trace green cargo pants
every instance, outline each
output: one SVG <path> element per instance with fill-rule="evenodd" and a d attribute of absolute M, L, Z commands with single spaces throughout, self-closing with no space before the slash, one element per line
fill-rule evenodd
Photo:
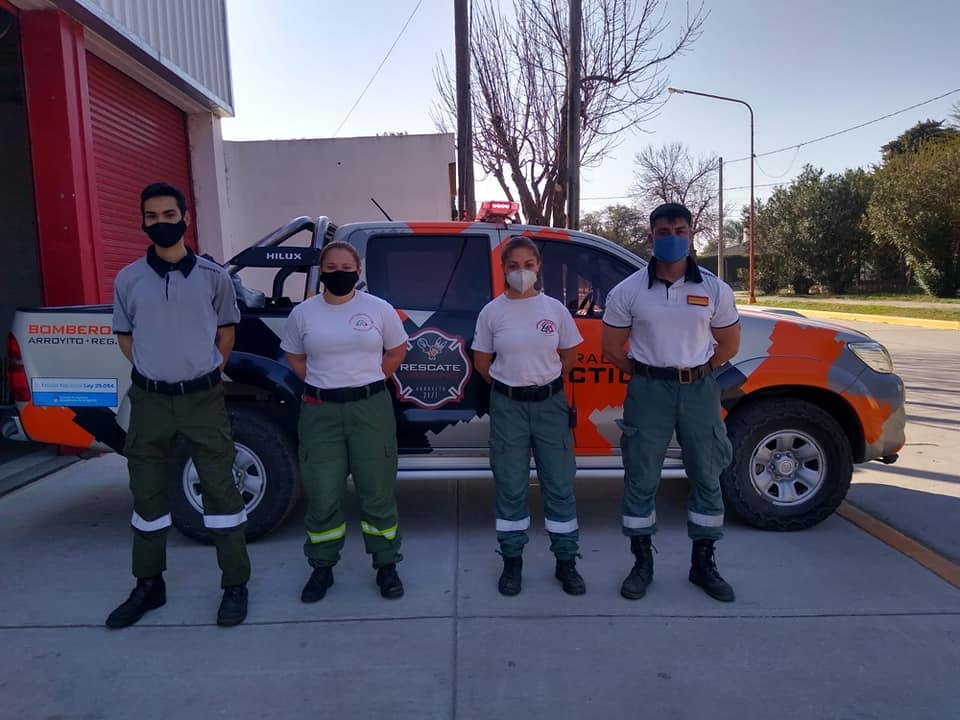
<path fill-rule="evenodd" d="M 573 559 L 578 553 L 579 532 L 573 486 L 576 468 L 566 397 L 562 392 L 541 401 L 522 401 L 492 390 L 490 406 L 490 462 L 494 477 L 497 537 L 501 553 L 507 557 L 520 556 L 528 539 L 527 533 L 530 523 L 528 500 L 530 452 L 532 448 L 544 502 L 545 525 L 551 539 L 551 550 L 558 559 Z"/>
<path fill-rule="evenodd" d="M 131 490 L 134 498 L 133 529 L 133 574 L 138 578 L 154 577 L 166 570 L 166 535 L 171 522 L 168 488 L 171 478 L 170 460 L 178 433 L 188 441 L 200 480 L 204 510 L 204 523 L 215 543 L 222 587 L 245 584 L 251 574 L 244 532 L 246 517 L 243 501 L 233 479 L 234 445 L 224 399 L 224 386 L 220 384 L 211 389 L 177 396 L 146 391 L 134 385 L 130 390 L 131 414 L 124 452 L 127 458 Z"/>
<path fill-rule="evenodd" d="M 621 447 L 625 472 L 625 489 L 623 499 L 623 534 L 628 536 L 649 535 L 656 532 L 655 496 L 659 486 L 663 461 L 674 430 L 682 448 L 684 465 L 691 487 L 688 503 L 688 536 L 693 539 L 718 539 L 722 536 L 724 511 L 719 476 L 732 460 L 732 448 L 721 417 L 720 392 L 718 384 L 711 375 L 689 384 L 634 375 L 628 385 L 621 428 Z"/>
<path fill-rule="evenodd" d="M 303 551 L 312 567 L 331 567 L 339 561 L 346 532 L 342 504 L 348 473 L 352 475 L 361 506 L 361 524 L 366 552 L 372 556 L 373 567 L 378 568 L 401 561 L 395 486 L 398 462 L 395 418 L 389 392 L 381 392 L 368 398 L 345 402 L 302 402 L 299 423 L 299 450 L 301 474 L 309 502 L 305 520 L 307 536 Z"/>

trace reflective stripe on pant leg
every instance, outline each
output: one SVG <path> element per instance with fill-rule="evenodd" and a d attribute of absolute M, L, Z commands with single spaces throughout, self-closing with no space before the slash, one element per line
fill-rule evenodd
<path fill-rule="evenodd" d="M 635 530 L 655 528 L 657 519 L 655 510 L 649 514 L 641 517 L 624 515 L 622 518 L 622 527 L 626 530 Z"/>
<path fill-rule="evenodd" d="M 497 537 L 501 553 L 506 556 L 520 556 L 528 540 L 527 530 L 530 523 L 528 500 L 530 476 L 530 420 L 528 403 L 515 400 L 493 391 L 490 400 L 490 463 L 494 478 L 495 512 Z"/>
<path fill-rule="evenodd" d="M 688 501 L 688 534 L 691 539 L 719 539 L 723 533 L 724 507 L 719 477 L 732 460 L 732 450 L 721 415 L 720 392 L 718 385 L 713 377 L 706 377 L 700 381 L 681 388 L 677 428 L 678 438 L 683 449 L 683 461 L 690 484 L 690 493 Z"/>
<path fill-rule="evenodd" d="M 367 535 L 382 537 L 388 540 L 392 540 L 396 538 L 398 530 L 398 524 L 395 524 L 388 528 L 380 529 L 365 521 L 361 521 L 361 526 L 362 532 Z"/>
<path fill-rule="evenodd" d="M 559 559 L 568 560 L 577 556 L 579 549 L 579 536 L 574 486 L 576 471 L 572 432 L 569 426 L 568 404 L 564 393 L 558 393 L 543 401 L 531 403 L 531 426 L 534 456 L 544 505 L 545 527 L 551 538 L 550 551 Z"/>
<path fill-rule="evenodd" d="M 134 386 L 130 390 L 131 415 L 124 451 L 127 459 L 134 509 L 131 521 L 133 534 L 132 553 L 132 570 L 135 577 L 144 578 L 156 576 L 166 570 L 166 536 L 171 523 L 168 490 L 170 480 L 169 459 L 173 450 L 176 431 L 172 403 L 169 397 L 148 393 Z"/>
<path fill-rule="evenodd" d="M 622 532 L 626 536 L 649 535 L 656 532 L 655 496 L 659 486 L 663 463 L 673 431 L 676 408 L 676 384 L 634 375 L 629 382 L 624 405 L 624 419 L 619 423 L 622 433 L 620 443 L 624 467 L 624 494 L 622 506 L 623 523 Z"/>
<path fill-rule="evenodd" d="M 221 570 L 221 586 L 244 585 L 250 578 L 250 562 L 245 539 L 245 525 L 247 518 L 243 499 L 234 481 L 235 448 L 229 416 L 226 409 L 224 384 L 220 384 L 210 389 L 181 396 L 174 396 L 173 403 L 178 429 L 190 445 L 200 484 L 204 511 L 204 525 L 209 531 L 215 545 L 218 563 Z"/>
<path fill-rule="evenodd" d="M 495 523 L 495 527 L 498 532 L 507 532 L 524 531 L 530 528 L 530 516 L 527 516 L 519 520 L 508 520 L 500 518 L 496 518 Z"/>
<path fill-rule="evenodd" d="M 342 524 L 330 530 L 323 532 L 315 532 L 307 531 L 308 539 L 310 543 L 315 544 L 339 540 L 345 537 L 346 531 L 346 523 Z"/>
<path fill-rule="evenodd" d="M 398 512 L 395 490 L 398 462 L 396 428 L 393 406 L 389 393 L 380 393 L 368 398 L 345 403 L 344 408 L 350 469 L 360 504 L 364 546 L 375 568 L 397 563 L 402 559 L 400 552 L 402 539 L 398 529 Z"/>
<path fill-rule="evenodd" d="M 555 534 L 568 534 L 578 530 L 578 520 L 576 517 L 567 521 L 561 521 L 553 520 L 549 518 L 545 518 L 545 528 L 548 533 Z"/>
<path fill-rule="evenodd" d="M 312 567 L 331 567 L 339 561 L 346 534 L 345 519 L 341 508 L 348 470 L 348 459 L 341 403 L 301 403 L 298 428 L 299 436 L 299 460 L 302 482 L 308 498 L 308 506 L 305 518 L 306 539 L 304 543 L 304 553 Z"/>
<path fill-rule="evenodd" d="M 151 520 L 147 520 L 142 517 L 134 510 L 131 520 L 131 524 L 135 529 L 145 533 L 155 532 L 169 528 L 172 524 L 172 517 L 170 513 L 163 515 L 158 518 Z"/>

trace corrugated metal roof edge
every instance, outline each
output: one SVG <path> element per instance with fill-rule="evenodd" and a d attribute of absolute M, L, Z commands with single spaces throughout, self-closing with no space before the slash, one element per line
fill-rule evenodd
<path fill-rule="evenodd" d="M 112 23 L 106 15 L 98 13 L 75 0 L 51 0 L 62 10 L 160 79 L 202 107 L 221 116 L 231 117 L 235 114 L 232 102 L 216 96 L 210 89 L 201 86 L 172 63 L 168 63 L 136 37 L 121 30 Z M 187 112 L 194 108 L 180 107 Z"/>

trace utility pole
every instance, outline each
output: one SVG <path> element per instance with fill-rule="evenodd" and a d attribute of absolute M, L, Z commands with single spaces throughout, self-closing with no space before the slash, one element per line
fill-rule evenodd
<path fill-rule="evenodd" d="M 724 252 L 724 214 L 723 191 L 723 160 L 720 156 L 718 166 L 719 188 L 719 230 L 717 250 L 718 269 L 717 276 L 721 281 L 725 281 Z"/>
<path fill-rule="evenodd" d="M 567 89 L 568 125 L 567 149 L 568 165 L 567 188 L 568 196 L 567 227 L 573 229 L 580 229 L 580 152 L 581 72 L 582 9 L 580 0 L 569 0 L 569 48 Z"/>
<path fill-rule="evenodd" d="M 470 17 L 469 0 L 454 0 L 455 8 L 455 41 L 457 132 L 458 211 L 461 219 L 468 217 L 472 219 L 476 213 L 473 160 L 471 95 L 470 86 L 471 67 L 470 56 Z"/>

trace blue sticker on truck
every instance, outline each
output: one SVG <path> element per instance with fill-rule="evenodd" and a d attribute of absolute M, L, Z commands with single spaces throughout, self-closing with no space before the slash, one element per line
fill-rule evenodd
<path fill-rule="evenodd" d="M 41 407 L 116 407 L 118 403 L 118 380 L 114 378 L 31 378 L 31 393 L 33 405 Z"/>

